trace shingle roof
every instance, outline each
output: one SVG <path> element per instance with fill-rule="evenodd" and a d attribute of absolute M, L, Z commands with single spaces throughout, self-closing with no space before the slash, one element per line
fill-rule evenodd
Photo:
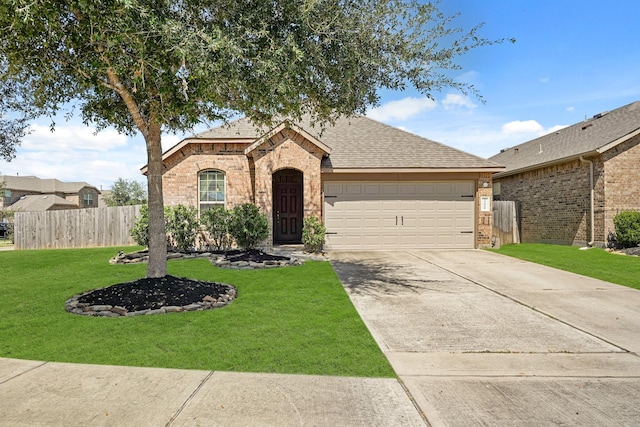
<path fill-rule="evenodd" d="M 598 114 L 586 120 L 555 132 L 502 151 L 488 159 L 506 167 L 506 171 L 499 174 L 503 176 L 525 169 L 529 169 L 537 165 L 550 164 L 568 159 L 595 152 L 618 140 L 622 140 L 640 129 L 640 100 L 612 111 Z"/>
<path fill-rule="evenodd" d="M 27 212 L 34 211 L 45 211 L 50 209 L 55 206 L 62 206 L 66 208 L 77 208 L 78 206 L 72 202 L 53 194 L 46 194 L 44 195 L 30 195 L 24 196 L 10 206 L 9 209 L 15 211 Z"/>
<path fill-rule="evenodd" d="M 95 187 L 85 182 L 63 182 L 56 179 L 41 179 L 35 176 L 20 176 L 0 175 L 0 181 L 4 180 L 5 187 L 6 189 L 36 192 L 44 194 L 60 192 L 63 193 L 78 193 L 82 188 L 86 187 L 95 188 Z"/>
<path fill-rule="evenodd" d="M 335 125 L 322 128 L 318 125 L 313 126 L 310 122 L 298 123 L 300 127 L 331 148 L 331 155 L 323 160 L 323 167 L 338 169 L 388 169 L 409 168 L 440 169 L 501 168 L 498 164 L 477 156 L 461 151 L 445 145 L 387 125 L 363 116 L 356 116 L 349 118 L 343 118 L 336 121 Z M 257 139 L 269 131 L 265 128 L 257 129 L 248 119 L 242 118 L 224 126 L 208 130 L 195 136 L 194 139 L 224 139 L 229 138 L 248 139 Z"/>

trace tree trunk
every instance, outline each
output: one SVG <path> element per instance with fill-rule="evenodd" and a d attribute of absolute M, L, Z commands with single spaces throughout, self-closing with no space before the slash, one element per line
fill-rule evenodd
<path fill-rule="evenodd" d="M 163 169 L 162 158 L 161 135 L 161 124 L 154 124 L 149 125 L 145 138 L 148 158 L 147 172 L 148 192 L 149 238 L 149 257 L 147 273 L 147 277 L 152 278 L 164 277 L 167 273 L 166 263 L 167 255 L 167 247 L 164 214 L 164 207 L 162 185 L 162 173 Z"/>

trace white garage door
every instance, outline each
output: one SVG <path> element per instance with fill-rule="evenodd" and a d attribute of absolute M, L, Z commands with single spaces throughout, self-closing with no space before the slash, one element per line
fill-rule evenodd
<path fill-rule="evenodd" d="M 324 188 L 324 215 L 327 231 L 325 248 L 330 249 L 391 249 L 474 248 L 474 211 L 474 185 L 472 181 L 449 182 L 326 182 Z"/>

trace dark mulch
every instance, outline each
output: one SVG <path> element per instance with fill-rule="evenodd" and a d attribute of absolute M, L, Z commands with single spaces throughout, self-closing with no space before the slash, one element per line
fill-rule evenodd
<path fill-rule="evenodd" d="M 134 281 L 115 285 L 105 288 L 95 290 L 78 298 L 78 302 L 93 305 L 109 305 L 123 307 L 130 312 L 148 309 L 156 309 L 166 306 L 183 306 L 202 301 L 204 297 L 209 296 L 217 299 L 221 295 L 226 294 L 231 286 L 226 284 L 201 281 L 167 275 L 161 278 L 145 278 Z"/>
<path fill-rule="evenodd" d="M 238 250 L 228 251 L 224 252 L 226 259 L 231 262 L 242 261 L 262 263 L 266 261 L 282 261 L 291 259 L 288 257 L 270 254 L 256 249 L 250 250 Z"/>

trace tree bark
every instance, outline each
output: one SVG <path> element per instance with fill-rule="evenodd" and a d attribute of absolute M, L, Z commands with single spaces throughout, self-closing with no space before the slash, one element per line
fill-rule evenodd
<path fill-rule="evenodd" d="M 164 207 L 162 185 L 162 168 L 161 125 L 157 123 L 150 123 L 145 138 L 148 159 L 147 172 L 148 194 L 149 236 L 149 258 L 147 272 L 147 277 L 152 278 L 164 277 L 167 273 L 166 265 L 167 253 L 167 247 L 164 214 Z"/>

